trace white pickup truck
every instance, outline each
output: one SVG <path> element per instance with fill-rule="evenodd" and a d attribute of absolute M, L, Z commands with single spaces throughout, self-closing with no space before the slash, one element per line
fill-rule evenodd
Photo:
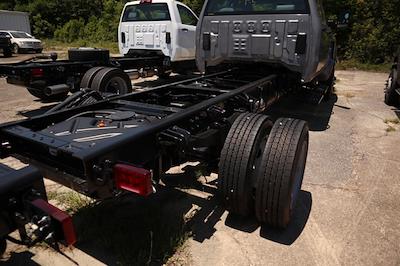
<path fill-rule="evenodd" d="M 136 57 L 141 56 L 156 55 L 165 57 L 164 65 L 166 69 L 185 69 L 190 64 L 194 64 L 196 50 L 195 46 L 196 26 L 198 18 L 192 10 L 187 6 L 180 2 L 172 0 L 143 0 L 126 3 L 121 16 L 119 27 L 119 45 L 120 53 L 127 57 Z"/>

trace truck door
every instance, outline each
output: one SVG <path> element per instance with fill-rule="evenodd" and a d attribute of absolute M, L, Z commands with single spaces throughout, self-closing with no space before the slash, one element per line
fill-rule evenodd
<path fill-rule="evenodd" d="M 198 21 L 198 17 L 187 7 L 183 5 L 178 3 L 177 8 L 179 15 L 180 19 L 180 23 L 178 23 L 177 31 L 177 43 L 176 56 L 176 60 L 195 60 L 195 46 L 196 30 L 196 26 Z"/>

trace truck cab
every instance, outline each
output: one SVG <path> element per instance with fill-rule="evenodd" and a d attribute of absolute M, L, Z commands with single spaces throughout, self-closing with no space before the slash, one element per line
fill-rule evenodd
<path fill-rule="evenodd" d="M 133 56 L 158 55 L 165 57 L 169 62 L 180 62 L 195 59 L 195 42 L 196 26 L 198 18 L 192 10 L 187 6 L 180 2 L 172 0 L 144 0 L 140 1 L 135 1 L 127 3 L 124 8 L 121 17 L 119 27 L 119 48 L 122 55 L 129 57 Z"/>
<path fill-rule="evenodd" d="M 283 68 L 288 72 L 298 74 L 302 83 L 309 83 L 313 81 L 324 81 L 332 79 L 334 69 L 336 53 L 334 33 L 327 24 L 321 0 L 255 0 L 251 1 L 231 0 L 206 0 L 202 10 L 197 28 L 197 66 L 204 73 L 207 68 L 226 63 L 232 64 L 259 63 L 268 67 Z"/>

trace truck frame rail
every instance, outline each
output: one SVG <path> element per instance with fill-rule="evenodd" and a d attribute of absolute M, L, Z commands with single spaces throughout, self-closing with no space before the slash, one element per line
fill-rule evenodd
<path fill-rule="evenodd" d="M 114 97 L 89 105 L 47 114 L 23 121 L 2 125 L 0 136 L 2 144 L 1 150 L 2 154 L 14 154 L 44 170 L 47 177 L 95 197 L 103 193 L 93 191 L 93 181 L 98 177 L 94 169 L 106 162 L 129 161 L 134 164 L 147 165 L 155 155 L 159 156 L 158 146 L 162 142 L 161 138 L 173 134 L 186 134 L 189 142 L 199 140 L 195 135 L 208 134 L 213 122 L 218 130 L 225 127 L 229 129 L 229 120 L 236 112 L 245 110 L 260 111 L 266 108 L 266 104 L 260 102 L 260 98 L 276 99 L 281 92 L 272 86 L 276 80 L 276 75 L 264 75 L 253 73 L 238 75 L 238 70 L 229 70 L 224 72 L 203 76 L 124 95 Z M 145 149 L 151 150 L 148 160 L 143 158 L 128 158 L 129 151 L 128 146 L 138 150 Z M 88 115 L 100 120 L 93 125 L 80 121 Z M 197 154 L 193 153 L 190 157 L 202 157 L 200 150 Z M 212 115 L 216 116 L 213 121 L 207 121 Z M 176 128 L 185 133 L 176 133 Z M 185 149 L 194 149 L 188 145 Z M 155 165 L 148 165 L 152 170 Z M 219 157 L 214 153 L 212 157 Z"/>

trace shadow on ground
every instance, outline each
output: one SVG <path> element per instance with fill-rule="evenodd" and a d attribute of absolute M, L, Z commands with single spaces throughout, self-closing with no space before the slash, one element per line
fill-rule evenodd
<path fill-rule="evenodd" d="M 264 238 L 280 244 L 289 245 L 293 244 L 301 234 L 308 220 L 311 211 L 312 205 L 312 196 L 310 192 L 304 191 L 302 190 L 299 195 L 298 202 L 293 214 L 292 221 L 286 229 L 280 229 L 272 228 L 266 225 L 260 225 L 255 218 L 245 218 L 234 215 L 229 214 L 225 222 L 225 225 L 238 230 L 246 232 L 251 233 L 255 231 L 260 227 L 260 236 Z"/>
<path fill-rule="evenodd" d="M 107 265 L 163 265 L 190 236 L 196 241 L 202 242 L 207 239 L 211 238 L 216 231 L 215 226 L 221 220 L 225 210 L 219 203 L 216 193 L 216 180 L 211 179 L 201 183 L 198 178 L 204 169 L 199 165 L 184 168 L 184 172 L 177 174 L 166 174 L 162 181 L 165 185 L 158 187 L 158 193 L 146 199 L 131 195 L 124 195 L 116 198 L 87 205 L 75 213 L 73 218 L 78 237 L 76 248 Z M 309 192 L 302 191 L 299 197 L 299 203 L 295 211 L 294 220 L 287 230 L 281 231 L 262 226 L 253 218 L 245 218 L 229 215 L 225 222 L 226 225 L 241 231 L 250 233 L 260 228 L 260 236 L 278 243 L 289 245 L 294 242 L 301 233 L 307 221 L 311 208 L 311 196 Z M 12 254 L 6 265 L 38 265 L 31 260 L 32 255 L 28 252 Z"/>
<path fill-rule="evenodd" d="M 74 216 L 74 222 L 76 226 L 79 241 L 76 247 L 86 253 L 108 265 L 162 265 L 187 238 L 188 232 L 185 227 L 184 215 L 191 207 L 184 194 L 167 191 L 161 191 L 147 200 L 131 196 L 126 196 L 116 199 L 101 202 L 78 211 Z"/>
<path fill-rule="evenodd" d="M 11 253 L 7 261 L 0 260 L 0 265 L 9 266 L 35 266 L 39 266 L 39 264 L 33 261 L 32 258 L 34 255 L 34 254 L 28 251 L 24 251 L 22 252 L 11 252 Z"/>
<path fill-rule="evenodd" d="M 333 108 L 338 100 L 337 95 L 334 94 L 329 100 L 324 100 L 319 104 L 310 104 L 303 100 L 298 100 L 302 95 L 294 94 L 289 97 L 282 98 L 279 102 L 272 106 L 266 113 L 267 114 L 274 118 L 285 117 L 301 119 L 307 121 L 311 131 L 323 131 L 329 128 L 329 124 L 330 118 L 333 112 Z M 340 108 L 347 108 L 345 107 L 337 106 Z"/>
<path fill-rule="evenodd" d="M 79 239 L 77 248 L 95 258 L 108 265 L 163 265 L 189 237 L 193 237 L 196 241 L 201 241 L 212 236 L 215 231 L 214 226 L 220 219 L 225 210 L 219 206 L 215 196 L 216 189 L 214 179 L 204 184 L 197 179 L 203 168 L 193 167 L 187 167 L 183 173 L 177 174 L 166 174 L 162 180 L 163 185 L 157 188 L 157 193 L 146 199 L 130 195 L 125 195 L 118 198 L 97 203 L 80 209 L 73 217 Z M 189 189 L 208 193 L 210 196 L 202 197 L 182 190 Z M 200 208 L 193 209 L 193 205 Z"/>

